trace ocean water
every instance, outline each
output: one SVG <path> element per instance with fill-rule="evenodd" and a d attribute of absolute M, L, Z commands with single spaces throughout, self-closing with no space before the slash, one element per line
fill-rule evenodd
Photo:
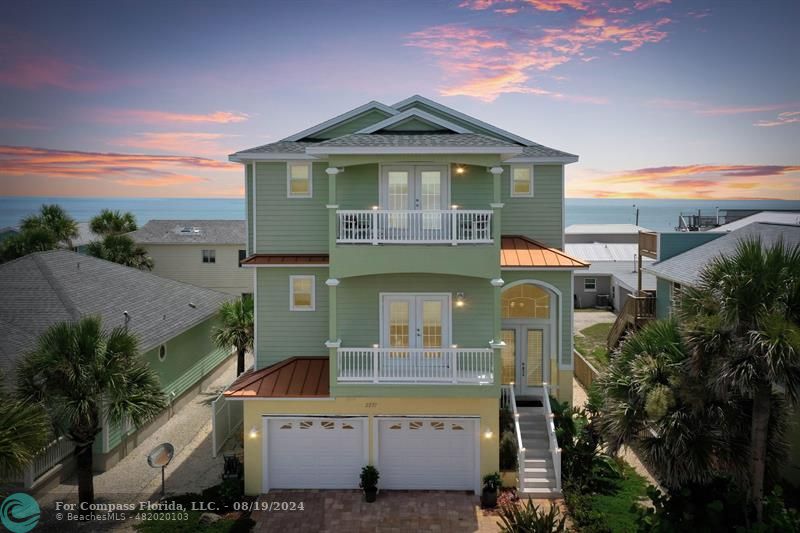
<path fill-rule="evenodd" d="M 200 198 L 117 198 L 43 197 L 0 197 L 0 227 L 18 225 L 21 218 L 37 211 L 41 204 L 60 203 L 77 221 L 87 221 L 104 208 L 132 212 L 141 226 L 151 219 L 243 219 L 245 215 L 244 199 Z M 675 228 L 680 213 L 701 211 L 705 214 L 713 214 L 716 209 L 736 208 L 755 209 L 800 209 L 800 201 L 758 200 L 664 200 L 642 199 L 590 199 L 568 198 L 566 202 L 566 224 L 615 223 L 635 223 L 636 207 L 639 211 L 639 225 L 658 231 L 669 231 Z"/>

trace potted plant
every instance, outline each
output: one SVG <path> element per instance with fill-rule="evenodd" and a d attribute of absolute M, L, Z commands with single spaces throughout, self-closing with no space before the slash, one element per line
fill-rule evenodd
<path fill-rule="evenodd" d="M 377 491 L 378 491 L 377 484 L 380 476 L 378 471 L 373 465 L 365 465 L 362 469 L 360 476 L 360 488 L 364 489 L 365 501 L 371 503 L 376 501 Z"/>
<path fill-rule="evenodd" d="M 498 472 L 494 472 L 483 477 L 483 488 L 481 496 L 481 503 L 483 508 L 492 508 L 496 507 L 497 503 L 498 490 L 501 485 L 501 477 Z"/>

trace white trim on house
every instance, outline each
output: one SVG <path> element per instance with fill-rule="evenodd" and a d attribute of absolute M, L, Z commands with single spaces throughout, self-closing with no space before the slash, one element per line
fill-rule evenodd
<path fill-rule="evenodd" d="M 418 109 L 413 108 L 395 115 L 375 124 L 371 125 L 356 132 L 358 134 L 369 134 L 393 125 L 401 123 L 411 118 L 417 118 L 453 131 L 457 133 L 472 133 L 471 131 L 444 119 Z"/>
<path fill-rule="evenodd" d="M 533 145 L 533 142 L 523 137 L 514 134 L 470 116 L 451 108 L 434 101 L 418 95 L 414 95 L 390 106 L 396 110 L 410 104 L 421 103 L 469 123 L 492 132 L 509 140 L 517 142 L 526 145 Z"/>
<path fill-rule="evenodd" d="M 289 199 L 304 199 L 313 198 L 313 163 L 306 161 L 286 161 L 286 182 L 287 188 L 286 197 Z M 293 166 L 306 166 L 308 173 L 308 193 L 296 194 L 292 193 L 291 188 L 291 171 Z"/>
<path fill-rule="evenodd" d="M 254 371 L 259 369 L 258 364 L 258 321 L 258 279 L 257 272 L 254 268 L 253 273 L 253 310 L 254 314 L 253 318 L 254 322 L 253 343 L 253 361 L 254 359 L 253 367 Z"/>
<path fill-rule="evenodd" d="M 385 112 L 391 115 L 395 115 L 400 112 L 395 109 L 376 101 L 371 101 L 360 106 L 300 132 L 285 138 L 281 141 L 296 141 L 322 131 L 331 127 L 348 121 L 372 109 L 377 109 Z"/>
<path fill-rule="evenodd" d="M 579 160 L 579 156 L 542 156 L 538 157 L 516 157 L 505 160 L 505 163 L 520 163 L 559 164 L 567 164 L 576 162 Z"/>
<path fill-rule="evenodd" d="M 301 153 L 258 152 L 254 152 L 250 153 L 236 153 L 228 155 L 228 160 L 232 162 L 246 163 L 250 161 L 276 161 L 299 160 L 307 160 L 311 161 L 324 160 L 324 158 L 317 158 Z"/>
<path fill-rule="evenodd" d="M 245 224 L 245 246 L 246 256 L 250 256 L 250 224 L 249 219 L 246 215 Z M 248 179 L 248 166 L 244 164 L 244 178 L 245 186 L 244 188 L 246 197 L 248 188 L 250 188 L 251 182 L 249 177 Z M 247 197 L 245 200 L 245 206 L 247 209 Z M 241 267 L 241 261 L 239 266 Z"/>
<path fill-rule="evenodd" d="M 251 253 L 256 254 L 258 249 L 257 242 L 257 218 L 256 216 L 257 212 L 256 208 L 257 204 L 256 198 L 257 200 L 256 187 L 257 181 L 256 177 L 257 169 L 257 162 L 254 161 L 252 164 L 252 192 L 253 196 L 252 201 L 252 214 L 253 228 L 252 249 Z"/>
<path fill-rule="evenodd" d="M 533 198 L 534 196 L 535 174 L 534 165 L 530 164 L 511 164 L 509 173 L 510 193 L 510 197 L 515 198 Z M 516 193 L 514 189 L 514 171 L 517 169 L 528 169 L 530 173 L 529 180 L 529 193 Z"/>
<path fill-rule="evenodd" d="M 306 153 L 313 155 L 339 154 L 343 155 L 396 154 L 497 154 L 503 159 L 522 152 L 522 147 L 500 146 L 481 146 L 477 147 L 461 146 L 439 147 L 424 146 L 410 147 L 366 147 L 360 146 L 346 147 L 314 145 L 306 148 Z"/>
<path fill-rule="evenodd" d="M 289 311 L 315 311 L 315 305 L 316 301 L 315 296 L 316 275 L 291 275 L 289 281 Z M 310 279 L 311 283 L 310 300 L 311 302 L 309 307 L 301 306 L 296 306 L 294 302 L 294 285 L 296 280 L 300 280 L 302 279 Z"/>

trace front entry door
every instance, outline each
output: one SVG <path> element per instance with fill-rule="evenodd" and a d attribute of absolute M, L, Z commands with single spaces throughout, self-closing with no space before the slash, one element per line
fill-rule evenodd
<path fill-rule="evenodd" d="M 542 396 L 542 383 L 547 380 L 548 375 L 549 351 L 549 336 L 547 327 L 539 327 L 519 325 L 502 329 L 502 338 L 506 346 L 501 350 L 502 366 L 502 384 L 514 383 L 515 395 L 520 396 Z"/>

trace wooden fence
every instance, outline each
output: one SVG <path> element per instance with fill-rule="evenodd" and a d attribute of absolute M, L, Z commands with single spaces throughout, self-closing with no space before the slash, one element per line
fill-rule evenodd
<path fill-rule="evenodd" d="M 599 372 L 581 353 L 574 349 L 574 376 L 583 387 L 588 391 L 592 384 L 599 377 Z"/>

